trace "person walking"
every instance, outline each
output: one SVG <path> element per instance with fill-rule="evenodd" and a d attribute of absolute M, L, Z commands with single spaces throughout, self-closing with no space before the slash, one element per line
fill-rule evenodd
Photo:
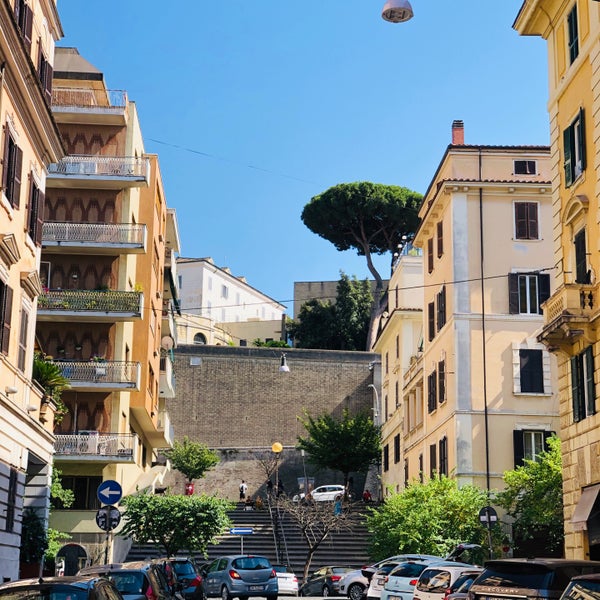
<path fill-rule="evenodd" d="M 247 483 L 246 485 L 245 480 L 242 479 L 242 480 L 239 487 L 239 498 L 240 502 L 244 502 L 246 500 L 246 496 L 248 488 Z"/>

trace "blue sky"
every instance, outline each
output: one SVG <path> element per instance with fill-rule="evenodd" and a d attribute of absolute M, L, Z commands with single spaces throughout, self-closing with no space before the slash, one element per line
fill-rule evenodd
<path fill-rule="evenodd" d="M 210 257 L 263 292 L 287 305 L 292 314 L 293 281 L 338 280 L 340 271 L 363 278 L 368 276 L 365 260 L 351 251 L 342 253 L 304 227 L 299 215 L 310 198 L 338 183 L 364 180 L 405 186 L 424 193 L 449 142 L 453 119 L 464 120 L 466 144 L 549 144 L 546 45 L 542 39 L 521 37 L 511 28 L 522 0 L 411 0 L 416 17 L 404 24 L 389 24 L 379 17 L 385 0 L 199 0 L 170 4 L 155 0 L 57 0 L 65 35 L 60 46 L 74 46 L 104 74 L 109 89 L 125 89 L 137 105 L 147 152 L 158 153 L 169 207 L 176 208 L 184 257 Z M 390 274 L 388 256 L 376 262 L 383 276 Z"/>

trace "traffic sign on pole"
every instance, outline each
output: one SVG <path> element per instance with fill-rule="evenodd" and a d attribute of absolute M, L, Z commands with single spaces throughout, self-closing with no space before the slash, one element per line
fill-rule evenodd
<path fill-rule="evenodd" d="M 484 506 L 479 512 L 479 519 L 481 523 L 491 529 L 491 527 L 497 523 L 498 517 L 497 513 L 493 507 L 489 506 Z"/>
<path fill-rule="evenodd" d="M 111 480 L 106 480 L 99 485 L 97 491 L 97 496 L 100 502 L 104 504 L 115 504 L 119 502 L 122 497 L 122 490 L 121 486 L 117 481 Z"/>
<path fill-rule="evenodd" d="M 254 534 L 254 528 L 250 527 L 233 527 L 235 528 L 230 528 L 229 532 L 233 535 L 249 535 Z"/>
<path fill-rule="evenodd" d="M 119 525 L 121 518 L 121 513 L 117 507 L 109 505 L 99 508 L 96 514 L 96 522 L 99 528 L 107 532 L 111 531 Z"/>

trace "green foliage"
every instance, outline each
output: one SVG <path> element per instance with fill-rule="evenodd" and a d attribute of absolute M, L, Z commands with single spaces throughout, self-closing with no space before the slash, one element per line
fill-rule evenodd
<path fill-rule="evenodd" d="M 192 442 L 186 435 L 181 442 L 175 441 L 173 447 L 163 452 L 171 462 L 174 468 L 184 474 L 190 482 L 194 479 L 202 478 L 207 471 L 216 465 L 219 461 L 218 455 L 202 443 Z"/>
<path fill-rule="evenodd" d="M 366 522 L 371 535 L 370 555 L 375 561 L 400 553 L 422 553 L 444 556 L 459 543 L 463 542 L 480 544 L 487 547 L 487 530 L 479 523 L 478 514 L 480 509 L 487 505 L 486 492 L 472 485 L 466 485 L 459 488 L 455 479 L 443 476 L 430 479 L 423 483 L 413 480 L 403 492 L 388 497 L 382 506 L 371 510 Z"/>
<path fill-rule="evenodd" d="M 303 304 L 298 315 L 298 319 L 288 326 L 288 332 L 297 347 L 340 350 L 362 350 L 366 347 L 370 318 L 370 314 L 373 298 L 370 282 L 366 279 L 359 281 L 355 275 L 351 278 L 342 272 L 337 287 L 337 293 L 335 305 L 328 301 L 316 299 Z"/>
<path fill-rule="evenodd" d="M 559 437 L 553 436 L 547 439 L 548 450 L 540 454 L 537 461 L 525 460 L 525 465 L 504 473 L 505 489 L 496 495 L 496 503 L 505 509 L 508 515 L 514 518 L 513 535 L 518 544 L 518 540 L 525 540 L 543 536 L 548 550 L 552 551 L 562 548 L 564 541 L 564 528 L 562 477 L 562 461 Z"/>
<path fill-rule="evenodd" d="M 36 563 L 40 562 L 48 545 L 48 541 L 45 526 L 43 520 L 33 508 L 25 508 L 22 514 L 22 527 L 21 538 L 20 561 L 26 563 Z"/>
<path fill-rule="evenodd" d="M 52 476 L 50 492 L 50 498 L 51 508 L 61 507 L 62 508 L 70 508 L 75 500 L 73 490 L 67 489 L 62 486 L 61 475 L 61 471 L 54 466 L 52 473 Z"/>
<path fill-rule="evenodd" d="M 61 422 L 68 410 L 61 399 L 62 392 L 66 389 L 70 388 L 70 381 L 64 377 L 59 366 L 53 362 L 46 359 L 43 353 L 35 352 L 32 373 L 32 378 L 43 388 L 46 395 L 53 400 L 57 407 L 55 414 L 54 420 L 57 424 Z"/>
<path fill-rule="evenodd" d="M 65 542 L 72 539 L 70 535 L 51 528 L 48 528 L 47 532 L 48 546 L 44 556 L 46 566 L 49 567 L 54 564 L 55 559 L 58 552 Z"/>
<path fill-rule="evenodd" d="M 370 465 L 374 463 L 380 456 L 381 449 L 380 442 L 380 430 L 373 422 L 370 416 L 364 412 L 351 416 L 348 410 L 344 410 L 342 418 L 338 419 L 328 413 L 316 418 L 306 414 L 302 422 L 308 433 L 308 437 L 298 437 L 298 448 L 306 451 L 308 455 L 308 461 L 319 468 L 327 468 L 341 471 L 344 476 L 344 484 L 348 483 L 348 476 L 350 472 L 366 473 Z"/>
<path fill-rule="evenodd" d="M 261 338 L 257 338 L 252 342 L 253 346 L 258 347 L 265 347 L 286 348 L 290 348 L 289 344 L 283 340 L 272 340 L 266 341 L 259 339 Z"/>
<path fill-rule="evenodd" d="M 227 512 L 233 507 L 231 503 L 225 500 L 210 496 L 194 495 L 189 496 L 179 495 L 159 495 L 144 493 L 125 497 L 122 502 L 126 509 L 123 515 L 124 523 L 122 534 L 133 539 L 137 544 L 146 544 L 152 541 L 163 548 L 168 556 L 173 556 L 183 549 L 189 553 L 198 552 L 206 556 L 208 545 L 231 525 Z"/>

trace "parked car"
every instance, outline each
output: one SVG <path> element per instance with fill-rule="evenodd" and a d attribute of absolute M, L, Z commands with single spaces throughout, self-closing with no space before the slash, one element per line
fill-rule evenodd
<path fill-rule="evenodd" d="M 473 583 L 484 569 L 480 567 L 476 567 L 471 570 L 463 572 L 448 589 L 445 600 L 465 600 L 468 596 L 468 592 Z"/>
<path fill-rule="evenodd" d="M 316 502 L 325 501 L 335 501 L 338 496 L 343 496 L 345 492 L 344 485 L 326 485 L 320 486 L 311 491 L 309 495 L 312 500 Z M 305 495 L 300 493 L 300 498 L 301 500 L 305 499 Z"/>
<path fill-rule="evenodd" d="M 176 584 L 170 584 L 161 565 L 146 561 L 136 561 L 123 563 L 110 563 L 106 565 L 95 565 L 83 568 L 79 571 L 77 575 L 92 575 L 103 576 L 112 581 L 121 594 L 124 600 L 182 600 L 182 596 L 176 589 Z"/>
<path fill-rule="evenodd" d="M 443 560 L 439 558 L 435 559 L 428 558 L 429 559 L 411 560 L 399 563 L 384 579 L 384 583 L 380 595 L 381 600 L 412 600 L 415 586 L 418 579 L 423 570 L 431 564 Z M 377 575 L 371 581 L 372 584 Z"/>
<path fill-rule="evenodd" d="M 180 590 L 184 600 L 204 600 L 203 578 L 199 570 L 191 559 L 183 557 L 171 557 L 169 558 L 162 558 L 154 559 L 152 562 L 162 565 L 165 570 L 165 574 L 169 580 L 168 566 L 170 567 L 175 573 Z"/>
<path fill-rule="evenodd" d="M 321 596 L 325 597 L 333 595 L 340 595 L 339 585 L 341 580 L 344 575 L 352 570 L 352 567 L 338 566 L 325 566 L 310 574 L 307 579 L 303 583 L 299 590 L 299 596 Z"/>
<path fill-rule="evenodd" d="M 238 555 L 222 556 L 215 560 L 208 566 L 204 582 L 204 590 L 207 597 L 220 597 L 224 600 L 231 600 L 234 596 L 243 600 L 247 600 L 249 596 L 265 597 L 269 600 L 277 600 L 278 592 L 278 580 L 276 572 L 269 560 L 263 556 Z"/>
<path fill-rule="evenodd" d="M 392 556 L 366 567 L 353 570 L 346 574 L 340 583 L 339 590 L 342 595 L 347 595 L 350 600 L 361 600 L 362 596 L 369 586 L 372 576 L 380 566 L 387 562 L 409 560 L 420 560 L 428 557 L 438 560 L 443 560 L 443 558 L 429 555 L 415 554 L 401 554 L 403 555 Z"/>
<path fill-rule="evenodd" d="M 587 600 L 600 600 L 600 574 L 589 574 L 591 575 L 586 575 L 574 577 L 567 586 L 562 595 L 560 600 L 580 600 L 584 598 Z"/>
<path fill-rule="evenodd" d="M 414 600 L 444 600 L 445 597 L 452 585 L 462 573 L 472 569 L 474 565 L 452 561 L 442 561 L 428 566 L 420 575 L 416 583 L 413 596 Z"/>
<path fill-rule="evenodd" d="M 290 566 L 276 564 L 272 566 L 275 570 L 277 575 L 279 590 L 279 595 L 298 595 L 299 588 L 298 579 Z"/>
<path fill-rule="evenodd" d="M 396 568 L 405 561 L 395 560 L 393 561 L 385 562 L 369 577 L 369 573 L 365 573 L 368 579 L 370 579 L 369 584 L 367 588 L 366 595 L 367 600 L 379 600 L 382 591 L 388 575 Z M 426 566 L 427 562 L 424 562 L 424 566 Z"/>
<path fill-rule="evenodd" d="M 0 584 L 0 600 L 24 600 L 33 598 L 42 599 L 64 599 L 69 598 L 73 600 L 122 600 L 122 596 L 113 584 L 104 577 L 94 576 L 64 576 L 41 579 L 22 579 Z"/>
<path fill-rule="evenodd" d="M 600 573 L 600 561 L 578 560 L 551 558 L 534 558 L 532 559 L 500 559 L 487 561 L 483 571 L 471 587 L 468 593 L 469 600 L 487 600 L 491 595 L 496 600 L 525 599 L 547 600 L 559 598 L 573 577 L 595 573 Z"/>

